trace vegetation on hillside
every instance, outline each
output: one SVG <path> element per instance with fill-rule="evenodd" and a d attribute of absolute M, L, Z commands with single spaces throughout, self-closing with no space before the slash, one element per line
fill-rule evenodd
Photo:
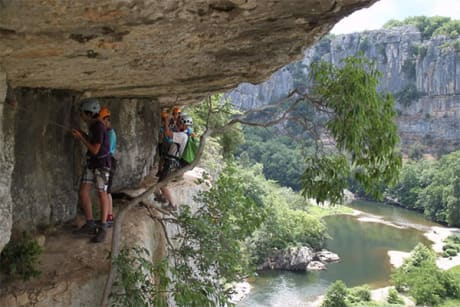
<path fill-rule="evenodd" d="M 460 20 L 452 20 L 451 18 L 447 17 L 436 16 L 432 17 L 420 16 L 416 16 L 412 17 L 408 17 L 402 21 L 395 20 L 393 19 L 385 23 L 383 27 L 387 29 L 407 25 L 412 25 L 418 28 L 422 34 L 422 38 L 426 40 L 440 35 L 444 35 L 450 38 L 457 38 L 460 34 Z"/>
<path fill-rule="evenodd" d="M 456 151 L 442 157 L 437 161 L 423 159 L 416 161 L 407 161 L 402 168 L 399 182 L 393 187 L 388 189 L 387 196 L 395 200 L 403 207 L 421 212 L 434 221 L 446 224 L 450 226 L 460 226 L 460 179 L 458 175 L 460 172 L 460 151 Z"/>
<path fill-rule="evenodd" d="M 240 146 L 236 153 L 239 159 L 246 164 L 254 164 L 259 163 L 263 165 L 263 173 L 266 177 L 277 182 L 282 186 L 289 187 L 299 192 L 301 188 L 301 176 L 305 167 L 304 156 L 303 152 L 307 149 L 299 142 L 294 141 L 291 137 L 282 135 L 273 127 L 264 128 L 256 127 L 244 127 L 244 138 L 245 142 Z"/>

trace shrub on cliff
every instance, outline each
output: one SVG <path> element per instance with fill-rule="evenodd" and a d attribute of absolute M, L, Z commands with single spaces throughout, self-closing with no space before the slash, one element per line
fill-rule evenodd
<path fill-rule="evenodd" d="M 7 274 L 7 278 L 11 280 L 18 278 L 21 278 L 25 281 L 37 277 L 42 273 L 37 268 L 39 261 L 39 257 L 42 251 L 37 241 L 33 240 L 25 231 L 19 238 L 13 238 L 4 248 L 0 255 L 0 268 L 3 273 Z"/>

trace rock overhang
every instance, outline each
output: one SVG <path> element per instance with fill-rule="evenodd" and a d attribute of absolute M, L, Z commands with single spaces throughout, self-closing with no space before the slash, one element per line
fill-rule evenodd
<path fill-rule="evenodd" d="M 303 49 L 310 46 L 324 35 L 342 18 L 363 7 L 371 5 L 377 0 L 293 0 L 287 1 L 265 0 L 201 0 L 189 1 L 117 0 L 81 1 L 27 0 L 2 0 L 0 4 L 0 69 L 6 73 L 9 84 L 14 87 L 65 89 L 82 92 L 89 96 L 133 97 L 153 97 L 165 105 L 176 103 L 186 104 L 194 102 L 209 94 L 228 90 L 243 82 L 259 83 L 269 77 L 272 72 L 284 65 L 301 57 Z"/>

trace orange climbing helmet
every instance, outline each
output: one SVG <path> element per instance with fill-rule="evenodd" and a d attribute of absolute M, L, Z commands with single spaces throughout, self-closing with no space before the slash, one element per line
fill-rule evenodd
<path fill-rule="evenodd" d="M 162 111 L 161 113 L 161 117 L 164 121 L 165 120 L 168 118 L 168 112 L 166 111 Z"/>
<path fill-rule="evenodd" d="M 179 107 L 174 107 L 172 110 L 173 115 L 175 113 L 180 113 L 181 111 Z"/>
<path fill-rule="evenodd" d="M 105 119 L 103 118 L 107 117 L 111 116 L 111 114 L 108 108 L 106 107 L 102 107 L 99 113 L 99 118 L 101 119 Z"/>

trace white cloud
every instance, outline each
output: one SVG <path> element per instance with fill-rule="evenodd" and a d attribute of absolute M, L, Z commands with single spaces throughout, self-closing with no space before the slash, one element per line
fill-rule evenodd
<path fill-rule="evenodd" d="M 435 15 L 450 17 L 454 19 L 460 19 L 460 0 L 380 0 L 369 8 L 362 9 L 345 18 L 335 25 L 331 32 L 335 34 L 339 34 L 355 32 L 360 32 L 366 30 L 380 29 L 388 20 L 393 19 L 402 20 L 411 16 L 437 16 Z"/>

